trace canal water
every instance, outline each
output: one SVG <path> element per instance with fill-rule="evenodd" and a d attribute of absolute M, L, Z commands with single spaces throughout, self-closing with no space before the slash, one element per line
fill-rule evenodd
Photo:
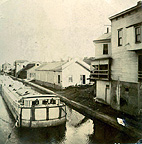
<path fill-rule="evenodd" d="M 0 97 L 0 144 L 52 144 L 86 144 L 107 143 L 134 143 L 138 140 L 135 138 L 129 137 L 129 136 L 107 125 L 96 120 L 93 122 L 92 120 L 88 119 L 74 110 L 67 107 L 67 120 L 66 124 L 56 127 L 45 128 L 39 129 L 19 128 L 13 128 L 13 127 L 15 123 L 11 114 L 1 96 Z"/>

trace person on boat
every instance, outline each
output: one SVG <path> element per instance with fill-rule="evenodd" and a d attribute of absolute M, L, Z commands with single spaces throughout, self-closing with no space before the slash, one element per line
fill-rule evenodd
<path fill-rule="evenodd" d="M 37 98 L 35 101 L 35 105 L 38 105 L 39 104 L 39 100 Z"/>
<path fill-rule="evenodd" d="M 55 100 L 53 98 L 50 100 L 50 104 L 55 104 Z"/>

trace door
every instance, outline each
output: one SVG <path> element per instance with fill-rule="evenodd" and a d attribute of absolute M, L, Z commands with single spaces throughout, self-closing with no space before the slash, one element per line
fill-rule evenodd
<path fill-rule="evenodd" d="M 86 84 L 86 82 L 85 75 L 80 75 L 80 78 L 81 84 Z"/>
<path fill-rule="evenodd" d="M 105 103 L 106 101 L 109 105 L 110 103 L 110 86 L 108 85 L 106 85 L 105 92 Z"/>
<path fill-rule="evenodd" d="M 84 74 L 83 76 L 83 84 L 85 84 L 86 83 L 85 76 Z"/>

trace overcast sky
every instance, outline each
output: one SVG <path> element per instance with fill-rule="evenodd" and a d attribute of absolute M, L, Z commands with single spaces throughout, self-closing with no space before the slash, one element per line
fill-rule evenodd
<path fill-rule="evenodd" d="M 119 12 L 135 5 L 138 0 L 74 0 L 6 0 L 0 0 L 0 64 L 6 62 L 13 63 L 15 60 L 24 59 L 31 61 L 50 61 L 55 60 L 66 59 L 69 57 L 87 57 L 94 56 L 94 49 L 93 40 L 97 38 L 106 32 L 106 25 L 110 25 L 109 16 L 113 15 Z"/>

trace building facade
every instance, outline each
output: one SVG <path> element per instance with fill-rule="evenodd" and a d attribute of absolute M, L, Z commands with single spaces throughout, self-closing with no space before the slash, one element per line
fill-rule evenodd
<path fill-rule="evenodd" d="M 142 108 L 142 92 L 141 88 L 142 88 L 141 84 L 142 78 L 142 42 L 142 2 L 140 1 L 139 1 L 136 6 L 133 7 L 115 15 L 111 17 L 110 17 L 112 28 L 112 63 L 111 67 L 112 89 L 111 94 L 112 98 L 112 106 L 123 111 L 133 115 L 138 114 L 139 114 Z"/>
<path fill-rule="evenodd" d="M 111 69 L 110 65 L 111 67 L 111 33 L 108 32 L 104 34 L 96 40 L 93 41 L 95 45 L 95 58 L 91 63 L 91 76 L 90 74 L 91 81 L 96 81 L 96 94 L 97 98 L 102 100 L 107 103 L 110 104 L 110 95 L 111 83 L 110 81 Z"/>
<path fill-rule="evenodd" d="M 122 111 L 131 115 L 137 115 L 141 114 L 142 110 L 142 2 L 140 1 L 139 1 L 136 6 L 130 8 L 115 15 L 110 17 L 111 23 L 111 49 L 110 60 L 111 58 L 109 65 L 110 75 L 109 79 L 105 80 L 99 77 L 100 82 L 95 78 L 98 84 L 97 85 L 97 91 L 101 91 L 100 90 L 99 88 L 104 86 L 105 91 L 106 92 L 101 94 L 97 93 L 97 97 L 101 97 L 105 100 L 106 94 L 109 88 L 110 94 L 109 101 L 106 101 L 108 103 L 115 109 Z M 94 41 L 96 46 L 98 41 Z M 103 60 L 101 59 L 100 63 L 103 63 Z M 98 72 L 102 73 L 102 70 Z"/>
<path fill-rule="evenodd" d="M 6 62 L 3 64 L 2 65 L 2 72 L 6 73 L 10 73 L 13 68 L 14 67 L 10 64 Z"/>
<path fill-rule="evenodd" d="M 34 80 L 36 77 L 36 71 L 35 70 L 42 64 L 39 62 L 35 62 L 33 67 L 29 69 L 25 70 L 27 71 L 27 80 Z"/>

